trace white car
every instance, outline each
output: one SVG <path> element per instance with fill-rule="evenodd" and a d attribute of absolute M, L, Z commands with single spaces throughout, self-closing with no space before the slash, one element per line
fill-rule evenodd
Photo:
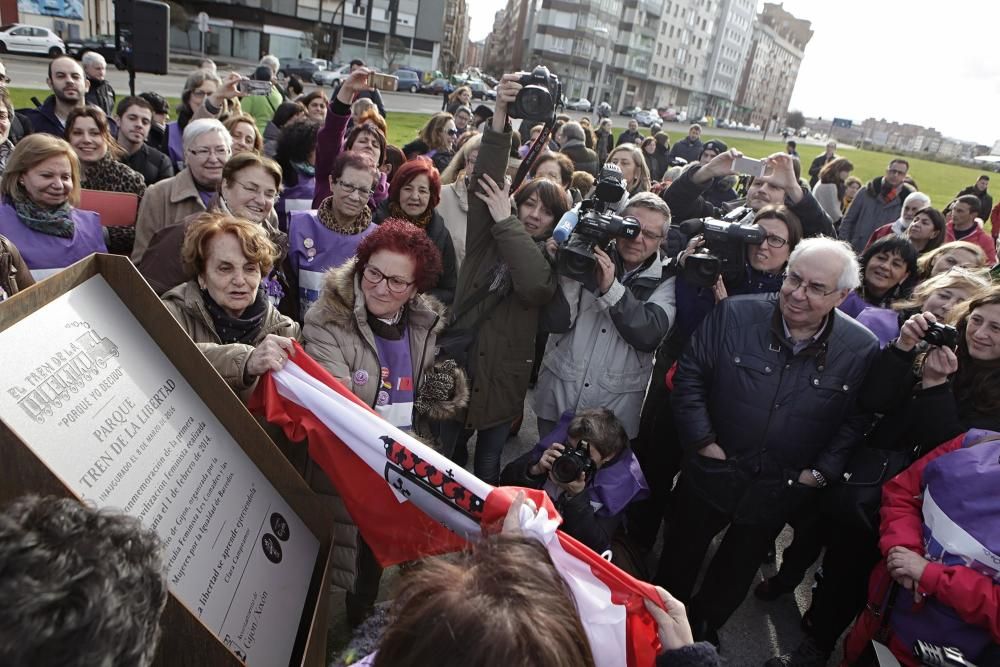
<path fill-rule="evenodd" d="M 9 24 L 0 27 L 0 53 L 10 52 L 21 52 L 46 54 L 53 57 L 66 53 L 66 47 L 62 39 L 53 32 L 47 28 L 18 24 Z"/>
<path fill-rule="evenodd" d="M 565 106 L 567 109 L 574 110 L 584 111 L 588 112 L 592 110 L 592 105 L 590 101 L 585 98 L 580 98 L 578 99 L 567 102 Z"/>
<path fill-rule="evenodd" d="M 337 68 L 329 69 L 321 69 L 316 71 L 313 75 L 313 83 L 321 86 L 328 85 L 335 87 L 339 86 L 341 82 L 350 75 L 351 66 L 348 64 Z"/>

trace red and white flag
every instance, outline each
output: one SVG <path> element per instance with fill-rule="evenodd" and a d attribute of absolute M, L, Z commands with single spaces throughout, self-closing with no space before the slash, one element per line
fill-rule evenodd
<path fill-rule="evenodd" d="M 250 408 L 281 428 L 292 441 L 308 440 L 309 454 L 333 482 L 368 545 L 382 566 L 460 550 L 484 534 L 499 528 L 519 488 L 491 486 L 411 436 L 383 420 L 296 345 L 296 351 L 282 370 L 263 376 L 250 402 Z M 653 665 L 659 648 L 655 622 L 642 603 L 645 597 L 662 606 L 654 587 L 629 575 L 557 528 L 561 520 L 544 490 L 523 489 L 539 509 L 537 513 L 523 505 L 520 520 L 522 530 L 545 544 L 555 565 L 572 591 L 598 667 L 645 667 Z"/>

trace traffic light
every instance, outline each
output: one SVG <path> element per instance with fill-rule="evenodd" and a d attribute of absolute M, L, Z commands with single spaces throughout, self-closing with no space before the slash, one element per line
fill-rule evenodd
<path fill-rule="evenodd" d="M 166 3 L 153 0 L 115 0 L 116 42 L 118 49 L 117 67 L 135 72 L 143 72 L 157 74 L 166 74 L 169 60 L 169 46 L 170 10 Z"/>

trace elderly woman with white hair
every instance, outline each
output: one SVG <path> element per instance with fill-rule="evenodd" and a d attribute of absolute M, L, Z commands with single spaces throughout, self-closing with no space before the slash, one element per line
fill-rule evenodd
<path fill-rule="evenodd" d="M 232 137 L 221 122 L 215 119 L 198 119 L 189 123 L 184 131 L 183 140 L 186 167 L 176 175 L 153 185 L 147 190 L 140 207 L 136 227 L 135 243 L 131 258 L 137 264 L 141 261 L 154 234 L 159 230 L 182 220 L 192 214 L 206 211 L 216 192 L 222 179 L 224 166 L 232 154 Z"/>

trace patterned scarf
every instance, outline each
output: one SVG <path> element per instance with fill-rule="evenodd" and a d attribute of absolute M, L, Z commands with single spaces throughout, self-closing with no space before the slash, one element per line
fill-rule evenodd
<path fill-rule="evenodd" d="M 217 334 L 223 344 L 241 343 L 253 345 L 267 312 L 267 299 L 263 291 L 258 289 L 254 303 L 250 306 L 238 317 L 231 316 L 212 298 L 206 289 L 202 289 L 201 293 L 208 313 L 212 320 Z"/>
<path fill-rule="evenodd" d="M 73 238 L 75 231 L 75 224 L 71 216 L 72 207 L 66 202 L 60 206 L 53 209 L 40 206 L 36 204 L 31 200 L 26 198 L 22 201 L 15 201 L 14 206 L 19 219 L 30 229 L 43 234 L 64 238 Z"/>
<path fill-rule="evenodd" d="M 434 210 L 429 207 L 423 213 L 415 218 L 406 213 L 398 203 L 394 202 L 389 202 L 389 213 L 391 218 L 399 218 L 410 222 L 420 228 L 426 230 L 433 217 Z"/>
<path fill-rule="evenodd" d="M 368 228 L 371 223 L 372 214 L 371 210 L 368 206 L 364 206 L 354 221 L 345 226 L 337 222 L 333 209 L 333 197 L 328 197 L 321 202 L 317 214 L 320 222 L 326 227 L 332 231 L 349 236 L 358 234 Z"/>

